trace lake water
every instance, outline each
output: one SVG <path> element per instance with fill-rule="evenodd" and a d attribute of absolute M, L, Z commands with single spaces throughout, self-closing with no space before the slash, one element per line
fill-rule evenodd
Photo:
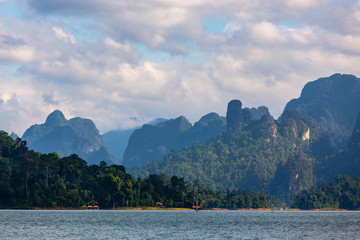
<path fill-rule="evenodd" d="M 92 211 L 82 210 L 78 211 L 32 210 L 0 210 L 0 239 L 82 239 L 217 239 L 350 239 L 360 239 L 360 212 L 306 211 L 176 211 L 109 211 L 104 210 Z"/>

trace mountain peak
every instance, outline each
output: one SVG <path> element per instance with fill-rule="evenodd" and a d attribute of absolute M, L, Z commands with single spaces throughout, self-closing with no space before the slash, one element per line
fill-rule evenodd
<path fill-rule="evenodd" d="M 227 127 L 228 129 L 237 128 L 241 122 L 244 122 L 244 118 L 242 108 L 242 104 L 240 100 L 233 100 L 228 103 L 227 112 L 227 117 L 226 115 L 227 121 Z"/>
<path fill-rule="evenodd" d="M 59 110 L 55 110 L 55 111 L 48 115 L 48 116 L 45 123 L 46 125 L 55 126 L 62 126 L 67 124 L 67 121 L 65 117 L 61 111 Z"/>
<path fill-rule="evenodd" d="M 192 126 L 190 122 L 183 116 L 181 116 L 175 119 L 172 119 L 162 122 L 157 125 L 159 127 L 163 127 L 167 129 L 172 129 L 173 131 L 182 132 L 187 131 Z"/>

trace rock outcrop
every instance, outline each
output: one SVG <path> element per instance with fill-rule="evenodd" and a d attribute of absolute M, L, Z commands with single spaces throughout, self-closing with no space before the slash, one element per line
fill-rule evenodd
<path fill-rule="evenodd" d="M 227 108 L 227 113 L 226 117 L 227 121 L 227 128 L 228 130 L 235 129 L 240 126 L 241 123 L 244 123 L 244 116 L 242 108 L 242 102 L 239 100 L 233 100 L 229 102 Z"/>

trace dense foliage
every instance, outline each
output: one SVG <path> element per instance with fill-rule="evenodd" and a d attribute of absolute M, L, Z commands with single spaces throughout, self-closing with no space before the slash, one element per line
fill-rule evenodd
<path fill-rule="evenodd" d="M 203 207 L 230 208 L 267 208 L 269 204 L 265 196 L 245 191 L 216 191 L 197 180 L 192 183 L 176 176 L 170 177 L 163 174 L 152 174 L 144 179 L 135 179 L 125 171 L 125 167 L 118 165 L 107 166 L 106 162 L 102 162 L 98 165 L 88 165 L 85 161 L 74 154 L 70 156 L 61 158 L 55 153 L 43 154 L 28 150 L 26 143 L 20 139 L 14 140 L 8 136 L 7 132 L 0 131 L 0 208 L 56 207 L 69 207 L 76 208 L 86 204 L 98 205 L 102 208 L 133 207 L 140 206 L 155 206 L 160 203 L 167 207 L 192 207 L 194 203 Z"/>
<path fill-rule="evenodd" d="M 325 183 L 318 187 L 311 187 L 310 189 L 302 191 L 295 197 L 293 207 L 303 209 L 344 209 L 355 210 L 360 209 L 360 177 L 351 177 L 347 175 L 336 175 L 334 183 Z"/>

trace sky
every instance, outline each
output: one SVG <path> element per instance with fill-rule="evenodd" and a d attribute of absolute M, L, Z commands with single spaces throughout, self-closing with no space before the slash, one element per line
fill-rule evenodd
<path fill-rule="evenodd" d="M 92 119 L 101 133 L 111 130 L 134 127 L 159 117 L 169 119 L 184 115 L 192 124 L 208 113 L 215 112 L 224 116 L 228 102 L 233 99 L 240 99 L 245 107 L 267 106 L 275 119 L 279 116 L 289 100 L 299 97 L 303 86 L 308 82 L 337 73 L 360 75 L 360 0 L 221 0 L 136 0 L 0 0 L 0 129 L 21 135 L 30 125 L 44 122 L 48 114 L 57 109 L 61 110 L 67 118 L 80 117 Z"/>

